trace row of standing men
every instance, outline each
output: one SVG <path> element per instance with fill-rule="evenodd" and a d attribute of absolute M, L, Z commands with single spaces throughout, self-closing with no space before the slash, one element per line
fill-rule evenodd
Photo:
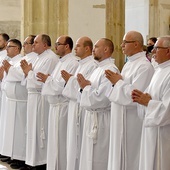
<path fill-rule="evenodd" d="M 157 42 L 153 51 L 155 54 L 155 60 L 160 66 L 156 70 L 154 75 L 154 69 L 143 51 L 143 37 L 139 32 L 131 31 L 124 35 L 123 40 L 121 45 L 123 53 L 128 56 L 128 61 L 123 68 L 121 75 L 115 65 L 112 56 L 114 50 L 114 46 L 112 41 L 106 38 L 99 39 L 94 46 L 90 38 L 86 37 L 82 37 L 77 40 L 75 48 L 75 53 L 79 59 L 72 54 L 73 42 L 69 36 L 62 35 L 57 39 L 55 44 L 56 54 L 51 51 L 51 41 L 49 36 L 45 34 L 40 34 L 35 37 L 31 35 L 26 38 L 23 45 L 26 54 L 23 58 L 20 53 L 22 47 L 20 41 L 15 39 L 11 39 L 7 41 L 6 54 L 2 61 L 2 66 L 0 67 L 1 89 L 1 100 L 0 133 L 2 137 L 0 144 L 0 154 L 19 160 L 24 161 L 28 166 L 21 167 L 20 169 L 32 169 L 42 165 L 47 164 L 47 170 L 134 170 L 138 169 L 142 170 L 159 169 L 168 170 L 170 160 L 163 155 L 169 150 L 167 125 L 169 120 L 167 120 L 169 109 L 168 97 L 170 57 L 170 41 L 169 37 L 161 37 Z M 158 124 L 163 120 L 164 124 Z M 142 92 L 146 89 L 145 93 Z"/>

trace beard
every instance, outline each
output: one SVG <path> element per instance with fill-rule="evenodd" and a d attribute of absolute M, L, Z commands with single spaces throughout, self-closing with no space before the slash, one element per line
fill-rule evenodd
<path fill-rule="evenodd" d="M 98 56 L 94 56 L 94 59 L 97 61 L 99 61 L 99 57 Z"/>

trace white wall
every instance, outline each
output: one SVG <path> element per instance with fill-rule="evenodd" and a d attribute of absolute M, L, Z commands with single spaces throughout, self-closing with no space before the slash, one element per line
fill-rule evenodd
<path fill-rule="evenodd" d="M 82 36 L 87 36 L 91 38 L 94 44 L 98 39 L 105 37 L 105 0 L 69 0 L 69 26 L 68 35 L 72 37 L 75 43 L 77 39 Z M 103 7 L 104 5 L 104 9 Z"/>
<path fill-rule="evenodd" d="M 0 0 L 0 21 L 21 21 L 21 4 L 20 0 Z"/>
<path fill-rule="evenodd" d="M 21 21 L 21 1 L 19 0 L 0 0 L 0 32 L 4 32 L 7 33 L 10 37 L 11 38 L 15 38 L 20 39 L 20 35 L 21 25 L 20 27 Z"/>
<path fill-rule="evenodd" d="M 145 44 L 148 35 L 149 25 L 149 0 L 125 0 L 125 9 L 126 7 L 125 14 L 125 32 L 127 32 L 131 30 L 135 30 L 141 32 L 144 38 Z"/>

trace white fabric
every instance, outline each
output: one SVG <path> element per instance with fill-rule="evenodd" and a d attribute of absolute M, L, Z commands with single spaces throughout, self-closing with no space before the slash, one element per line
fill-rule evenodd
<path fill-rule="evenodd" d="M 149 84 L 153 74 L 154 70 L 150 63 L 146 57 L 144 52 L 140 52 L 128 58 L 129 60 L 125 65 L 122 70 L 121 74 L 124 80 L 119 80 L 107 95 L 111 102 L 111 122 L 109 154 L 108 170 L 137 170 L 139 165 L 139 154 L 140 142 L 141 136 L 142 122 L 139 118 L 137 112 L 137 105 L 132 101 L 131 97 L 131 93 L 133 89 L 139 89 L 143 91 Z"/>
<path fill-rule="evenodd" d="M 37 54 L 33 53 L 30 53 L 29 55 L 22 57 L 19 55 L 12 58 L 10 62 L 12 65 L 9 70 L 8 73 L 5 78 L 4 85 L 5 96 L 7 96 L 7 100 L 5 104 L 6 109 L 5 114 L 5 119 L 2 121 L 5 121 L 4 132 L 3 149 L 2 154 L 12 157 L 13 159 L 24 160 L 25 160 L 26 148 L 26 119 L 27 97 L 27 91 L 26 87 L 22 86 L 21 85 L 21 81 L 24 74 L 20 66 L 20 63 L 21 59 L 25 59 L 29 62 L 33 63 L 36 59 Z"/>
<path fill-rule="evenodd" d="M 26 118 L 27 98 L 27 90 L 25 86 L 21 86 L 21 81 L 24 74 L 20 66 L 20 60 L 13 66 L 15 67 L 10 67 L 8 74 L 6 78 L 6 82 L 5 91 L 10 94 L 7 96 L 9 101 L 9 104 L 17 106 L 16 107 L 16 109 L 12 109 L 10 106 L 10 110 L 14 113 L 12 114 L 15 115 L 13 122 L 14 120 L 14 130 L 13 139 L 12 156 L 10 156 L 14 159 L 21 160 L 25 160 L 26 152 Z M 37 54 L 33 52 L 30 53 L 20 59 L 24 59 L 29 63 L 35 64 L 34 63 L 37 58 Z M 14 91 L 12 93 L 11 90 L 12 85 L 14 87 Z"/>
<path fill-rule="evenodd" d="M 8 59 L 7 55 L 7 51 L 6 50 L 2 50 L 1 52 L 0 50 L 0 65 L 2 65 L 3 59 L 4 61 L 7 57 Z"/>
<path fill-rule="evenodd" d="M 6 97 L 5 93 L 3 89 L 3 82 L 0 81 L 0 133 L 1 137 L 0 144 L 0 154 L 2 154 L 2 146 L 4 130 L 4 120 L 6 115 L 5 112 Z M 7 51 L 5 50 L 1 51 L 0 52 L 0 66 L 2 66 L 3 59 L 4 60 L 6 59 L 10 57 L 7 56 Z"/>
<path fill-rule="evenodd" d="M 83 90 L 81 97 L 80 104 L 80 106 L 85 108 L 86 109 L 84 125 L 82 143 L 80 158 L 80 164 L 79 169 L 82 170 L 107 170 L 108 158 L 109 147 L 110 125 L 110 101 L 105 95 L 106 90 L 110 84 L 109 80 L 105 77 L 105 69 L 109 69 L 115 72 L 119 72 L 117 68 L 114 64 L 114 63 L 113 59 L 109 58 L 100 62 L 97 69 L 93 72 L 89 79 L 91 83 L 91 85 L 86 86 Z"/>
<path fill-rule="evenodd" d="M 153 57 L 151 60 L 151 63 L 156 71 L 157 67 L 158 69 L 158 64 Z"/>
<path fill-rule="evenodd" d="M 140 154 L 140 163 L 139 170 L 169 170 L 170 168 L 170 112 L 170 61 L 168 61 L 161 64 L 159 64 L 157 69 L 146 92 L 150 94 L 152 98 L 149 103 L 147 107 L 146 107 L 139 105 L 139 110 L 142 114 L 143 112 L 144 121 L 143 125 L 142 134 Z"/>
<path fill-rule="evenodd" d="M 7 51 L 6 50 L 2 50 L 1 52 L 0 50 L 0 68 L 2 65 L 3 60 L 7 59 L 8 58 L 7 53 Z M 0 109 L 1 107 L 2 94 L 1 89 L 1 80 L 0 82 Z M 1 114 L 1 113 L 0 112 L 0 114 Z"/>
<path fill-rule="evenodd" d="M 37 77 L 36 76 L 37 72 L 41 72 L 45 74 L 51 74 L 55 66 L 58 61 L 58 57 L 50 50 L 45 50 L 42 54 L 38 55 L 38 60 L 37 58 L 36 62 L 33 67 L 33 71 L 29 71 L 27 78 L 26 77 L 27 82 L 26 87 L 27 85 L 28 93 L 27 114 L 27 128 L 26 149 L 26 164 L 33 166 L 39 165 L 46 164 L 47 146 L 47 139 L 48 117 L 48 113 L 49 109 L 48 104 L 46 100 L 42 95 L 41 97 L 42 82 L 37 81 Z"/>
<path fill-rule="evenodd" d="M 5 155 L 11 157 L 13 156 L 13 145 L 14 141 L 15 125 L 15 120 L 16 112 L 19 112 L 21 108 L 25 106 L 25 107 L 27 106 L 23 104 L 23 106 L 19 105 L 17 102 L 17 100 L 21 100 L 21 102 L 25 102 L 25 96 L 24 89 L 20 88 L 20 86 L 19 82 L 13 81 L 13 77 L 11 77 L 11 70 L 15 70 L 13 69 L 15 68 L 17 63 L 21 61 L 22 57 L 20 54 L 10 59 L 10 64 L 12 65 L 9 70 L 5 77 L 3 79 L 5 95 L 7 97 L 5 107 L 6 105 L 5 112 L 5 119 L 3 120 L 4 122 L 4 137 L 2 143 L 2 155 Z M 22 157 L 21 159 L 23 159 Z"/>
<path fill-rule="evenodd" d="M 70 53 L 59 59 L 59 61 L 54 70 L 51 76 L 48 77 L 43 87 L 42 91 L 42 95 L 46 95 L 49 103 L 50 104 L 48 128 L 48 137 L 47 158 L 47 170 L 65 170 L 66 168 L 66 143 L 67 119 L 68 105 L 68 101 L 62 94 L 65 84 L 65 82 L 61 75 L 61 70 L 65 70 L 71 74 L 74 74 L 78 66 L 78 62 L 76 58 Z"/>
<path fill-rule="evenodd" d="M 79 101 L 77 101 L 78 94 L 78 90 L 80 89 L 79 85 L 77 81 L 77 74 L 80 73 L 88 80 L 92 72 L 96 69 L 97 65 L 92 56 L 90 56 L 79 61 L 79 66 L 77 70 L 76 71 L 75 76 L 70 77 L 70 78 L 65 87 L 62 93 L 63 95 L 69 99 L 68 111 L 68 115 L 67 134 L 67 170 L 79 170 L 79 162 L 81 147 L 82 136 L 83 130 L 85 110 L 79 106 Z"/>

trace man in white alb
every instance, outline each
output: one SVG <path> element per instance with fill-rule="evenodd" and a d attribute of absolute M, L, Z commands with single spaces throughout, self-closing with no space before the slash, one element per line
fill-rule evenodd
<path fill-rule="evenodd" d="M 75 50 L 75 54 L 82 60 L 79 60 L 79 66 L 77 70 L 76 71 L 75 76 L 70 75 L 70 73 L 69 73 L 64 70 L 62 72 L 62 76 L 65 80 L 67 82 L 62 94 L 69 99 L 68 114 L 67 136 L 67 170 L 79 170 L 79 163 L 81 148 L 82 137 L 84 121 L 85 109 L 81 108 L 80 106 L 79 91 L 80 87 L 77 81 L 77 74 L 80 73 L 87 79 L 88 79 L 94 70 L 95 68 L 96 70 L 97 65 L 92 55 L 93 44 L 90 38 L 86 37 L 82 37 L 77 40 Z"/>
<path fill-rule="evenodd" d="M 42 87 L 43 83 L 38 81 L 37 74 L 39 72 L 43 72 L 47 74 L 51 74 L 57 63 L 58 62 L 58 58 L 54 52 L 50 49 L 51 45 L 51 40 L 49 36 L 45 34 L 40 34 L 35 37 L 33 47 L 33 51 L 38 54 L 38 58 L 35 64 L 32 67 L 32 64 L 28 64 L 27 60 L 22 60 L 21 62 L 21 66 L 25 74 L 26 80 L 26 86 L 28 91 L 27 112 L 27 127 L 26 150 L 26 164 L 33 166 L 43 165 L 46 164 L 47 160 L 46 161 L 47 153 L 47 140 L 48 132 L 47 134 L 48 128 L 48 115 L 49 107 L 47 102 L 43 96 L 41 94 Z M 45 166 L 42 166 L 41 169 L 45 169 Z"/>
<path fill-rule="evenodd" d="M 114 50 L 114 46 L 112 41 L 106 38 L 102 38 L 96 42 L 93 49 L 93 53 L 94 59 L 98 61 L 98 68 L 94 70 L 89 79 L 87 81 L 82 74 L 78 74 L 77 77 L 79 84 L 81 88 L 80 92 L 82 93 L 81 95 L 80 106 L 86 108 L 83 133 L 82 144 L 80 159 L 80 163 L 79 170 L 107 170 L 108 160 L 109 145 L 110 131 L 110 101 L 105 95 L 106 90 L 110 84 L 109 80 L 105 76 L 105 69 L 109 69 L 116 73 L 119 73 L 119 71 L 115 65 L 113 60 L 111 56 Z"/>
<path fill-rule="evenodd" d="M 5 60 L 2 62 L 5 73 L 3 78 L 2 81 L 4 91 L 6 96 L 5 113 L 4 120 L 3 118 L 4 124 L 4 129 L 2 145 L 2 155 L 8 156 L 13 158 L 13 154 L 14 154 L 13 150 L 14 142 L 14 137 L 17 132 L 15 128 L 16 124 L 15 125 L 16 114 L 20 112 L 22 112 L 22 107 L 26 107 L 25 101 L 26 95 L 24 90 L 21 86 L 20 82 L 16 81 L 17 77 L 18 76 L 11 76 L 11 72 L 11 71 L 22 58 L 22 55 L 20 54 L 22 47 L 22 45 L 20 41 L 16 39 L 10 39 L 8 42 L 6 49 L 7 49 L 7 54 L 9 57 L 9 61 Z M 20 155 L 20 159 L 22 160 L 24 155 Z M 21 145 L 21 151 L 23 149 Z M 19 133 L 21 133 L 22 129 Z M 12 73 L 16 73 L 14 72 L 12 72 Z"/>
<path fill-rule="evenodd" d="M 148 87 L 144 93 L 139 90 L 135 89 L 132 93 L 132 97 L 133 101 L 139 103 L 138 112 L 139 116 L 143 119 L 143 124 L 141 141 L 140 156 L 139 170 L 169 170 L 170 166 L 170 156 L 169 158 L 170 152 L 170 115 L 170 35 L 159 37 L 152 51 L 154 54 L 155 61 L 159 64 Z"/>
<path fill-rule="evenodd" d="M 110 81 L 112 86 L 110 90 L 106 94 L 108 98 L 111 102 L 111 127 L 110 136 L 109 157 L 108 170 L 137 170 L 139 165 L 139 154 L 140 142 L 141 136 L 142 122 L 139 118 L 137 112 L 137 105 L 133 103 L 131 97 L 131 93 L 133 89 L 138 88 L 141 90 L 145 90 L 145 89 L 149 84 L 153 74 L 154 70 L 150 62 L 146 57 L 145 52 L 143 52 L 143 39 L 142 35 L 138 32 L 134 31 L 130 31 L 124 35 L 122 44 L 121 45 L 123 53 L 128 56 L 128 61 L 124 66 L 122 70 L 121 74 L 116 74 L 109 70 L 110 69 L 106 70 L 106 76 Z"/>
<path fill-rule="evenodd" d="M 74 74 L 78 66 L 78 61 L 76 57 L 72 54 L 73 42 L 70 36 L 62 35 L 57 39 L 55 44 L 56 54 L 60 56 L 60 57 L 59 61 L 51 75 L 44 74 L 44 72 L 39 72 L 37 75 L 40 81 L 44 82 L 42 93 L 43 96 L 47 96 L 47 99 L 50 105 L 49 115 L 48 130 L 48 136 L 47 159 L 47 170 L 65 170 L 66 168 L 67 161 L 66 156 L 67 126 L 68 104 L 68 99 L 62 95 L 62 92 L 66 83 L 64 79 L 62 78 L 61 73 L 62 70 L 65 70 L 71 74 Z"/>
<path fill-rule="evenodd" d="M 5 112 L 4 108 L 5 108 L 6 99 L 5 92 L 1 90 L 1 80 L 0 82 L 0 132 L 1 136 L 0 145 L 0 154 L 3 154 L 2 153 L 2 143 L 3 139 L 4 127 L 4 120 Z M 7 55 L 6 46 L 9 39 L 9 35 L 5 33 L 1 33 L 0 36 L 0 72 L 1 78 L 0 78 L 2 81 L 4 74 L 4 69 L 2 65 L 3 60 L 8 58 Z M 3 158 L 3 156 L 1 155 L 0 156 L 1 157 Z M 1 107 L 2 105 L 2 109 Z"/>

